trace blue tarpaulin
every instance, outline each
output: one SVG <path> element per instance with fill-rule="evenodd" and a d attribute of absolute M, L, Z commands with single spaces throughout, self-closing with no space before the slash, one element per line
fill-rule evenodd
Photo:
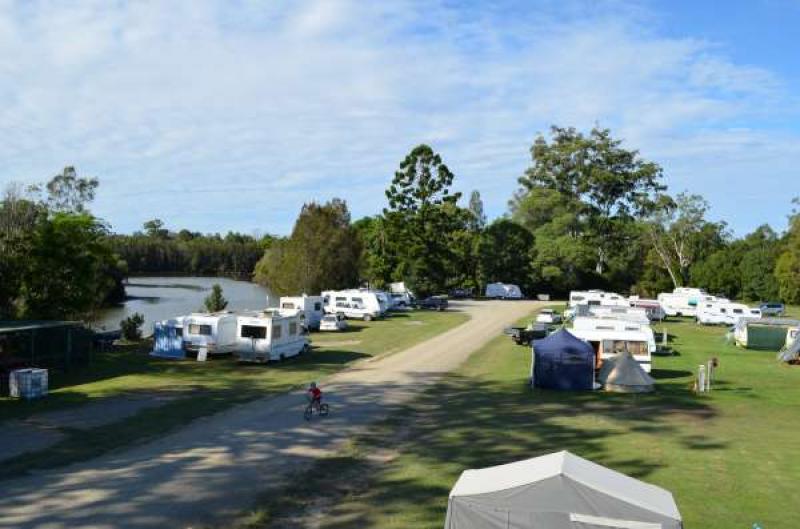
<path fill-rule="evenodd" d="M 592 346 L 576 337 L 563 328 L 543 339 L 533 341 L 533 386 L 547 389 L 570 390 L 592 390 L 594 383 L 595 353 Z"/>
<path fill-rule="evenodd" d="M 185 352 L 182 341 L 182 335 L 178 332 L 177 321 L 173 320 L 169 320 L 162 322 L 156 322 L 154 325 L 154 332 L 153 336 L 154 342 L 153 350 L 150 355 L 154 356 L 169 358 L 181 359 L 185 358 Z"/>

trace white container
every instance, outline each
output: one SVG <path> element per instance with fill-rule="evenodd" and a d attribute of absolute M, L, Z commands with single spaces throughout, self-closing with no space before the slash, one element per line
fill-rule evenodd
<path fill-rule="evenodd" d="M 46 396 L 48 392 L 48 369 L 43 369 L 29 368 L 11 371 L 9 378 L 9 384 L 10 396 L 16 398 L 32 399 L 39 398 Z"/>

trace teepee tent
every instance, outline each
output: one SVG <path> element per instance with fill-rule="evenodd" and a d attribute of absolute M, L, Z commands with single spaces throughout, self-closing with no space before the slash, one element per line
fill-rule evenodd
<path fill-rule="evenodd" d="M 650 392 L 654 390 L 655 380 L 649 376 L 629 352 L 624 351 L 614 356 L 605 360 L 598 376 L 598 381 L 603 384 L 606 391 L 634 393 Z"/>
<path fill-rule="evenodd" d="M 450 493 L 445 524 L 446 529 L 682 529 L 681 515 L 670 492 L 627 476 L 567 452 L 563 451 L 513 463 L 463 472 Z"/>

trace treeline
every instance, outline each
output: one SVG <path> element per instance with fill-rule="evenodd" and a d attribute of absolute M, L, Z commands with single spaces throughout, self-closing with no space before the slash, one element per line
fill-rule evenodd
<path fill-rule="evenodd" d="M 708 204 L 702 197 L 685 193 L 669 194 L 659 165 L 626 148 L 605 129 L 596 128 L 585 134 L 572 128 L 553 127 L 548 136 L 540 135 L 530 149 L 532 163 L 519 180 L 519 186 L 509 202 L 509 214 L 487 225 L 479 192 L 473 192 L 465 206 L 460 205 L 461 195 L 450 190 L 455 177 L 440 156 L 427 145 L 419 145 L 402 161 L 386 191 L 388 206 L 378 215 L 350 223 L 346 205 L 340 200 L 321 205 L 306 204 L 291 236 L 267 251 L 256 269 L 256 279 L 280 293 L 347 287 L 359 282 L 380 288 L 393 281 L 405 281 L 421 295 L 443 292 L 455 287 L 483 288 L 487 282 L 501 281 L 519 284 L 527 294 L 543 292 L 561 296 L 574 289 L 600 288 L 649 296 L 681 286 L 699 286 L 735 299 L 800 302 L 800 214 L 793 212 L 788 232 L 781 234 L 766 225 L 739 239 L 732 235 L 726 223 L 707 220 Z"/>
<path fill-rule="evenodd" d="M 144 223 L 144 232 L 137 232 L 132 235 L 115 235 L 110 238 L 112 249 L 127 265 L 129 275 L 154 275 L 161 274 L 203 276 L 222 276 L 238 279 L 250 280 L 255 266 L 273 240 L 272 236 L 258 237 L 232 232 L 225 235 L 215 234 L 207 235 L 183 229 L 177 232 L 168 231 L 161 220 L 155 219 Z"/>
<path fill-rule="evenodd" d="M 73 167 L 68 167 L 45 185 L 26 187 L 11 184 L 6 190 L 0 203 L 0 319 L 72 319 L 87 318 L 100 306 L 124 298 L 122 282 L 125 274 L 125 264 L 115 256 L 109 243 L 109 231 L 108 226 L 92 215 L 85 207 L 93 200 L 98 183 L 96 179 L 78 177 Z"/>

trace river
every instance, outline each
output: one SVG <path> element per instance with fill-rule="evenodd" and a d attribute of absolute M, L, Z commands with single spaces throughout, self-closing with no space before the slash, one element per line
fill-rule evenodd
<path fill-rule="evenodd" d="M 144 314 L 143 334 L 148 335 L 152 333 L 153 323 L 176 316 L 204 310 L 203 302 L 216 282 L 223 288 L 223 295 L 228 301 L 228 310 L 260 309 L 270 306 L 277 306 L 278 298 L 272 297 L 267 289 L 254 283 L 223 278 L 207 277 L 135 277 L 129 279 L 126 285 L 127 300 L 121 304 L 102 310 L 93 326 L 98 329 L 114 330 L 118 328 L 121 320 L 137 312 Z"/>

